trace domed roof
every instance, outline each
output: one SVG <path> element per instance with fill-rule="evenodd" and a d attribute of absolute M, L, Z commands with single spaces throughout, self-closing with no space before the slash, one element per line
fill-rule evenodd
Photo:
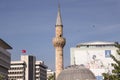
<path fill-rule="evenodd" d="M 96 79 L 93 73 L 88 69 L 83 66 L 73 65 L 74 66 L 70 66 L 63 70 L 59 75 L 57 79 L 58 80 L 96 80 Z"/>

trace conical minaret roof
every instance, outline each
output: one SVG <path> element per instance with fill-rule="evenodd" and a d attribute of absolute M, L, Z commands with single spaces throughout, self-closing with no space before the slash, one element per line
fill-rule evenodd
<path fill-rule="evenodd" d="M 60 9 L 60 4 L 58 4 L 58 12 L 57 16 L 56 25 L 62 25 L 62 21 Z"/>

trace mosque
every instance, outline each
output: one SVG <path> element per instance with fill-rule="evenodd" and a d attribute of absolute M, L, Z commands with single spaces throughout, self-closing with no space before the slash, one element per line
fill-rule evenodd
<path fill-rule="evenodd" d="M 63 49 L 65 45 L 66 41 L 66 40 L 63 36 L 63 28 L 62 19 L 60 11 L 60 4 L 58 7 L 58 12 L 55 28 L 55 37 L 53 39 L 53 44 L 55 48 L 55 62 L 56 60 L 55 64 L 56 72 L 55 70 L 56 74 L 56 80 L 96 80 L 96 79 L 93 73 L 88 69 L 81 65 L 73 65 L 68 67 L 64 69 L 63 58 Z"/>

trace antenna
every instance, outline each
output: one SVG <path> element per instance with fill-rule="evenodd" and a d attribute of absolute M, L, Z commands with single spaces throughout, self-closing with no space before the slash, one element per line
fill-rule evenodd
<path fill-rule="evenodd" d="M 60 11 L 60 2 L 61 1 L 57 0 L 58 2 L 58 8 Z"/>
<path fill-rule="evenodd" d="M 75 56 L 74 57 L 74 65 L 76 65 Z"/>

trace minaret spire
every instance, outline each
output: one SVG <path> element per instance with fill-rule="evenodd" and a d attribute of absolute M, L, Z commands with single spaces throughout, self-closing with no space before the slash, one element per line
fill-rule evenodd
<path fill-rule="evenodd" d="M 55 30 L 55 37 L 53 39 L 53 44 L 55 48 L 55 61 L 56 75 L 56 80 L 58 76 L 64 68 L 64 63 L 63 59 L 64 61 L 63 56 L 63 49 L 65 45 L 66 41 L 66 40 L 63 36 L 63 28 L 61 15 L 60 10 L 60 5 L 58 1 L 58 11 L 56 23 L 55 27 L 56 25 Z"/>
<path fill-rule="evenodd" d="M 59 0 L 58 3 L 58 12 L 57 16 L 56 25 L 62 25 L 62 20 L 61 16 L 60 5 Z"/>

